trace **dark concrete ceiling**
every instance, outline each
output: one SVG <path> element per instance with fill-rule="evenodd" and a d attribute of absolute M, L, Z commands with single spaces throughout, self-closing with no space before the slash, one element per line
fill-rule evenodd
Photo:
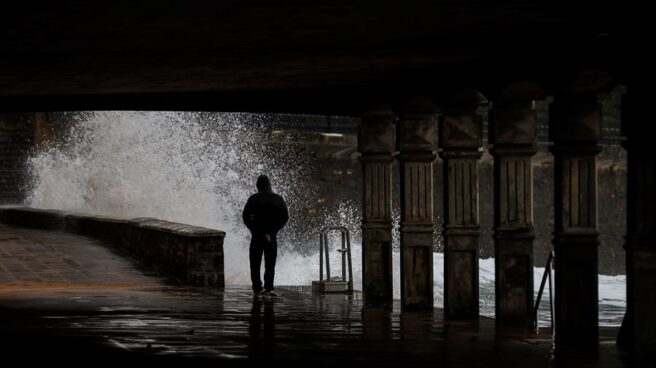
<path fill-rule="evenodd" d="M 552 3 L 544 1 L 417 1 L 295 0 L 147 1 L 59 1 L 33 7 L 18 2 L 4 5 L 0 20 L 0 110 L 136 109 L 254 111 L 354 114 L 369 100 L 382 99 L 395 103 L 407 96 L 425 94 L 438 98 L 454 88 L 473 87 L 491 94 L 504 83 L 531 78 L 549 90 L 557 89 L 560 82 L 579 69 L 605 69 L 621 77 L 632 9 L 615 0 Z"/>

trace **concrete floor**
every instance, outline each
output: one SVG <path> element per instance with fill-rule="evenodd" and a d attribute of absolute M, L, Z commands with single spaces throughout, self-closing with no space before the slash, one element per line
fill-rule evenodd
<path fill-rule="evenodd" d="M 492 319 L 481 318 L 477 326 L 458 324 L 444 325 L 440 309 L 430 313 L 400 313 L 398 304 L 389 309 L 363 308 L 360 295 L 323 297 L 315 295 L 306 287 L 278 287 L 282 297 L 275 299 L 253 298 L 248 287 L 229 287 L 224 291 L 176 286 L 143 270 L 128 257 L 114 252 L 97 241 L 69 234 L 3 227 L 0 231 L 0 317 L 0 339 L 5 357 L 25 364 L 52 363 L 74 366 L 132 367 L 155 366 L 259 366 L 277 364 L 285 366 L 355 366 L 518 367 L 621 367 L 630 365 L 617 350 L 614 343 L 617 329 L 602 329 L 599 352 L 553 350 L 550 332 L 497 332 Z"/>

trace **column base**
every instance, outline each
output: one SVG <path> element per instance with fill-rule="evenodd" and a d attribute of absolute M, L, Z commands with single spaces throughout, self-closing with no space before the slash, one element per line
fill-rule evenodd
<path fill-rule="evenodd" d="M 597 349 L 599 340 L 598 319 L 598 232 L 587 229 L 581 229 L 572 232 L 557 234 L 554 240 L 555 258 L 555 344 L 563 346 L 574 346 L 589 349 Z"/>
<path fill-rule="evenodd" d="M 433 250 L 432 246 L 433 234 L 433 228 L 410 226 L 402 226 L 401 231 L 401 242 L 402 246 L 401 255 L 401 290 L 402 308 L 410 310 L 432 310 L 434 306 L 433 295 Z"/>
<path fill-rule="evenodd" d="M 533 241 L 535 237 L 531 229 L 519 229 L 515 231 L 505 231 L 497 230 L 495 234 L 495 279 L 496 299 L 495 322 L 498 327 L 503 327 L 529 329 L 533 327 L 534 280 L 533 275 Z"/>
<path fill-rule="evenodd" d="M 447 229 L 444 235 L 445 247 L 445 283 L 444 306 L 445 319 L 458 320 L 479 320 L 479 269 L 478 265 L 479 251 L 478 245 L 479 231 L 478 227 L 471 228 Z"/>
<path fill-rule="evenodd" d="M 363 271 L 363 290 L 364 300 L 366 304 L 374 305 L 392 303 L 393 299 L 392 250 L 392 242 L 391 225 L 374 225 L 368 224 L 362 226 L 362 249 Z"/>

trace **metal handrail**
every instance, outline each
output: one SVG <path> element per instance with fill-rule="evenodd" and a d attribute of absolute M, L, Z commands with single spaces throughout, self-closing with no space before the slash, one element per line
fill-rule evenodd
<path fill-rule="evenodd" d="M 550 304 L 551 326 L 552 330 L 552 334 L 555 334 L 554 321 L 554 297 L 552 279 L 552 265 L 555 257 L 553 250 L 549 254 L 545 267 L 545 271 L 542 278 L 541 283 L 533 310 L 533 324 L 537 334 L 539 331 L 539 322 L 538 317 L 539 307 L 547 278 L 549 283 Z"/>
<path fill-rule="evenodd" d="M 322 229 L 319 235 L 320 237 L 320 281 L 324 281 L 323 275 L 324 265 L 324 251 L 325 253 L 325 263 L 326 267 L 327 281 L 331 280 L 330 271 L 328 236 L 329 232 L 334 231 L 339 231 L 341 235 L 342 244 L 340 249 L 336 250 L 342 254 L 342 281 L 346 281 L 346 264 L 348 259 L 348 291 L 353 293 L 353 276 L 351 251 L 350 232 L 345 226 L 330 226 Z"/>

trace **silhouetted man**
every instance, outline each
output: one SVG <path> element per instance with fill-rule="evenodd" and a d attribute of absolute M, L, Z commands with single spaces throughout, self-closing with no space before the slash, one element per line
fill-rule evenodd
<path fill-rule="evenodd" d="M 272 192 L 270 181 L 266 175 L 259 175 L 256 185 L 259 191 L 248 199 L 243 212 L 243 221 L 250 231 L 252 236 L 250 246 L 249 255 L 252 285 L 255 295 L 278 296 L 274 291 L 274 280 L 277 251 L 277 233 L 281 230 L 288 220 L 288 209 L 282 197 Z M 260 276 L 260 269 L 263 253 L 265 262 L 264 288 Z"/>

